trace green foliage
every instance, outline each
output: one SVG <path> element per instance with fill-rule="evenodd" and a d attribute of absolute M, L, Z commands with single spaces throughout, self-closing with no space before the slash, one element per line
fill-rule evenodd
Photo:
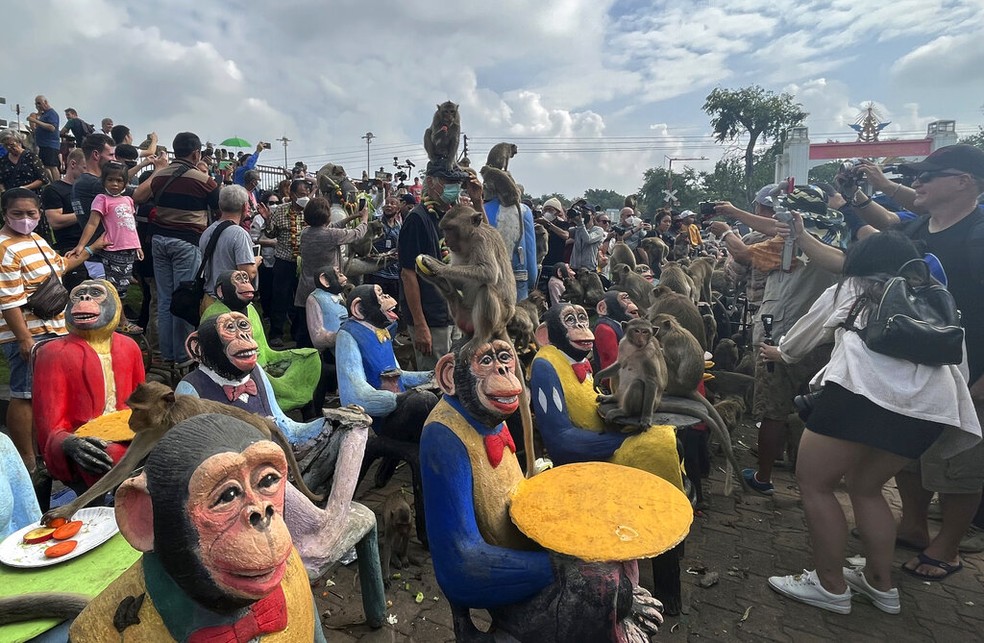
<path fill-rule="evenodd" d="M 639 207 L 645 216 L 651 216 L 665 205 L 665 196 L 662 191 L 667 188 L 668 171 L 663 167 L 646 169 L 642 186 L 639 190 Z M 687 204 L 696 203 L 701 193 L 702 186 L 699 174 L 691 168 L 685 168 L 683 172 L 674 172 L 671 190 L 675 191 L 676 197 L 682 208 L 693 207 Z"/>
<path fill-rule="evenodd" d="M 620 209 L 624 206 L 625 196 L 612 190 L 602 189 L 589 189 L 584 192 L 583 198 L 591 205 L 600 205 L 602 209 Z"/>
<path fill-rule="evenodd" d="M 808 179 L 810 183 L 826 183 L 833 184 L 841 165 L 840 161 L 833 161 L 810 168 Z"/>
<path fill-rule="evenodd" d="M 793 100 L 793 96 L 785 92 L 777 94 L 757 85 L 733 90 L 717 87 L 707 96 L 703 109 L 710 117 L 715 139 L 721 143 L 733 141 L 747 134 L 748 140 L 744 150 L 744 162 L 745 196 L 750 202 L 755 190 L 753 176 L 756 162 L 755 148 L 760 139 L 781 142 L 785 129 L 802 124 L 808 114 Z"/>
<path fill-rule="evenodd" d="M 573 200 L 560 193 L 542 194 L 537 200 L 541 205 L 547 200 L 551 198 L 555 198 L 559 199 L 565 208 L 569 208 Z"/>
<path fill-rule="evenodd" d="M 958 142 L 964 144 L 972 145 L 981 149 L 984 149 L 984 127 L 978 125 L 978 131 L 974 134 L 970 135 L 959 140 Z"/>

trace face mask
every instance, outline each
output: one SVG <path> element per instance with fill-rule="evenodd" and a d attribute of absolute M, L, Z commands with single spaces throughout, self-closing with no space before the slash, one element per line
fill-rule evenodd
<path fill-rule="evenodd" d="M 23 219 L 11 219 L 7 221 L 7 225 L 16 232 L 23 235 L 28 235 L 33 232 L 39 222 L 39 219 L 29 218 L 25 218 Z"/>
<path fill-rule="evenodd" d="M 441 198 L 445 203 L 450 204 L 456 203 L 461 192 L 461 186 L 458 184 L 450 184 L 445 186 L 442 193 Z"/>
<path fill-rule="evenodd" d="M 310 200 L 310 197 L 305 196 L 294 199 L 297 206 L 303 209 L 307 204 Z"/>

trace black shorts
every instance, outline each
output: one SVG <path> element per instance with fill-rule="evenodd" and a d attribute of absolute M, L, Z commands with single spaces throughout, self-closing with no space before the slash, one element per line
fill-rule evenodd
<path fill-rule="evenodd" d="M 883 408 L 863 396 L 854 393 L 833 382 L 827 382 L 806 423 L 808 429 L 821 435 L 858 443 L 915 460 L 936 441 L 943 429 L 941 424 L 902 415 Z"/>
<path fill-rule="evenodd" d="M 38 155 L 44 167 L 60 167 L 59 150 L 54 148 L 40 147 Z"/>

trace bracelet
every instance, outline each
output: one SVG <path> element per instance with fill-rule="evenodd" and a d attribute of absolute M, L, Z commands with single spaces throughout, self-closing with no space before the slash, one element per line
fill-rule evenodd
<path fill-rule="evenodd" d="M 89 255 L 90 257 L 94 255 L 94 253 L 90 246 L 85 246 L 84 249 Z"/>
<path fill-rule="evenodd" d="M 895 188 L 892 193 L 889 197 L 890 199 L 894 199 L 894 198 L 899 191 L 901 189 L 902 185 L 901 183 L 897 183 Z"/>
<path fill-rule="evenodd" d="M 862 208 L 866 207 L 872 203 L 873 199 L 869 197 L 861 203 L 853 202 L 852 201 L 851 205 L 856 208 Z"/>
<path fill-rule="evenodd" d="M 720 239 L 722 243 L 728 235 L 731 234 L 735 234 L 734 230 L 730 229 L 729 229 L 723 233 Z"/>

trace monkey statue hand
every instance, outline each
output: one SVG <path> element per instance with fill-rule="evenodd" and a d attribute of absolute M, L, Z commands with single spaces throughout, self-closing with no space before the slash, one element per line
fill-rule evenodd
<path fill-rule="evenodd" d="M 97 474 L 108 472 L 113 466 L 113 459 L 106 451 L 107 442 L 95 437 L 80 437 L 72 435 L 65 438 L 62 447 L 67 457 L 74 461 L 86 472 Z"/>
<path fill-rule="evenodd" d="M 650 594 L 648 590 L 636 584 L 633 589 L 633 597 L 631 610 L 629 616 L 625 618 L 623 622 L 629 641 L 639 640 L 648 642 L 651 636 L 657 633 L 659 627 L 663 622 L 662 610 L 663 606 L 661 602 Z"/>

